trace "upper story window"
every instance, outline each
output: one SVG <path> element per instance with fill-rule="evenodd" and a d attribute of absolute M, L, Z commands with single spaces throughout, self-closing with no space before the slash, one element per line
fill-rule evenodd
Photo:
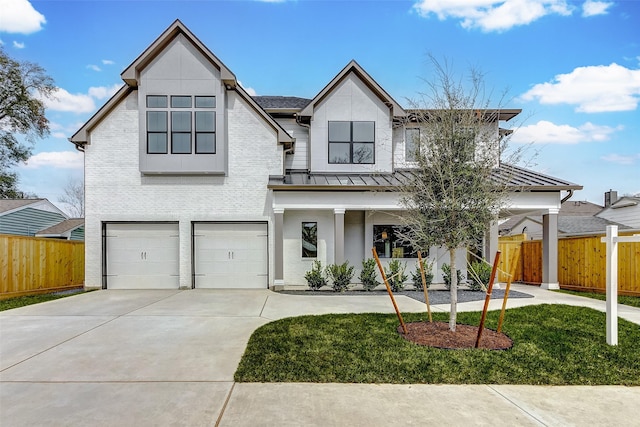
<path fill-rule="evenodd" d="M 215 114 L 216 100 L 215 96 L 186 96 L 148 95 L 146 99 L 147 113 L 147 154 L 167 154 L 169 150 L 173 154 L 216 154 L 216 118 Z"/>
<path fill-rule="evenodd" d="M 373 164 L 375 161 L 375 122 L 371 121 L 328 121 L 329 163 L 334 164 Z"/>
<path fill-rule="evenodd" d="M 420 138 L 420 128 L 405 128 L 405 162 L 417 162 L 417 158 L 419 154 Z"/>

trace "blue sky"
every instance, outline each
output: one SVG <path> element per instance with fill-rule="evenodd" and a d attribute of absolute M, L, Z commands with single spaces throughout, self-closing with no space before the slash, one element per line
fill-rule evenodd
<path fill-rule="evenodd" d="M 353 58 L 403 106 L 427 89 L 426 83 L 434 74 L 427 55 L 451 62 L 459 75 L 474 67 L 485 73 L 485 82 L 497 101 L 504 91 L 508 92 L 504 108 L 523 108 L 512 143 L 515 147 L 531 143 L 526 158 L 533 158 L 532 169 L 585 186 L 572 200 L 588 200 L 602 205 L 603 193 L 610 189 L 635 195 L 640 191 L 640 1 L 543 0 L 284 1 L 128 1 L 0 0 L 0 40 L 7 54 L 17 59 L 37 62 L 45 68 L 58 85 L 57 100 L 47 102 L 47 115 L 51 122 L 51 137 L 37 142 L 31 160 L 17 168 L 21 188 L 57 203 L 68 181 L 82 179 L 82 156 L 67 140 L 122 83 L 120 73 L 176 19 L 180 20 L 234 72 L 245 88 L 258 95 L 286 95 L 312 98 Z"/>

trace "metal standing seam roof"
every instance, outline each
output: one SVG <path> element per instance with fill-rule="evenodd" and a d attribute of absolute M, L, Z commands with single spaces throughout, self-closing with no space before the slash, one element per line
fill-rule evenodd
<path fill-rule="evenodd" d="M 381 189 L 391 190 L 409 181 L 413 174 L 411 170 L 399 170 L 392 173 L 370 173 L 366 174 L 352 173 L 323 173 L 291 172 L 283 176 L 270 176 L 268 187 L 275 190 L 318 190 L 347 191 Z M 579 185 L 522 168 L 517 166 L 503 164 L 493 172 L 492 177 L 497 182 L 505 183 L 516 191 L 561 191 L 582 189 L 583 187 Z"/>

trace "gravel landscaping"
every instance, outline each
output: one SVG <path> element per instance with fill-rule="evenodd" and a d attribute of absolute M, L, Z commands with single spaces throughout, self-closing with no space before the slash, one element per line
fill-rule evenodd
<path fill-rule="evenodd" d="M 351 290 L 343 292 L 334 292 L 330 290 L 323 290 L 315 291 L 305 290 L 303 291 L 279 291 L 280 293 L 298 295 L 315 295 L 336 296 L 355 295 L 359 296 L 368 295 L 387 295 L 385 290 L 366 291 L 360 290 Z M 428 290 L 430 304 L 450 304 L 450 292 L 447 290 Z M 458 290 L 458 303 L 477 301 L 485 299 L 485 293 L 480 291 Z M 421 291 L 410 290 L 406 291 L 395 292 L 394 295 L 403 295 L 425 303 L 424 293 Z M 533 298 L 533 295 L 521 292 L 511 290 L 509 293 L 509 298 Z M 502 289 L 494 289 L 491 296 L 492 299 L 503 299 L 505 291 Z"/>

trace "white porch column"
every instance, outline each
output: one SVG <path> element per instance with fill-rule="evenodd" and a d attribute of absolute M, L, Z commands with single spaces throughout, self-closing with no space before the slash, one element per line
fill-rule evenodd
<path fill-rule="evenodd" d="M 284 287 L 283 250 L 283 221 L 284 209 L 280 208 L 273 208 L 274 216 L 274 288 Z"/>
<path fill-rule="evenodd" d="M 344 226 L 345 208 L 335 208 L 334 211 L 334 264 L 342 264 L 344 261 Z"/>
<path fill-rule="evenodd" d="M 558 274 L 558 215 L 559 209 L 549 209 L 548 213 L 543 215 L 543 231 L 542 254 L 542 281 L 541 288 L 546 289 L 559 289 Z"/>

